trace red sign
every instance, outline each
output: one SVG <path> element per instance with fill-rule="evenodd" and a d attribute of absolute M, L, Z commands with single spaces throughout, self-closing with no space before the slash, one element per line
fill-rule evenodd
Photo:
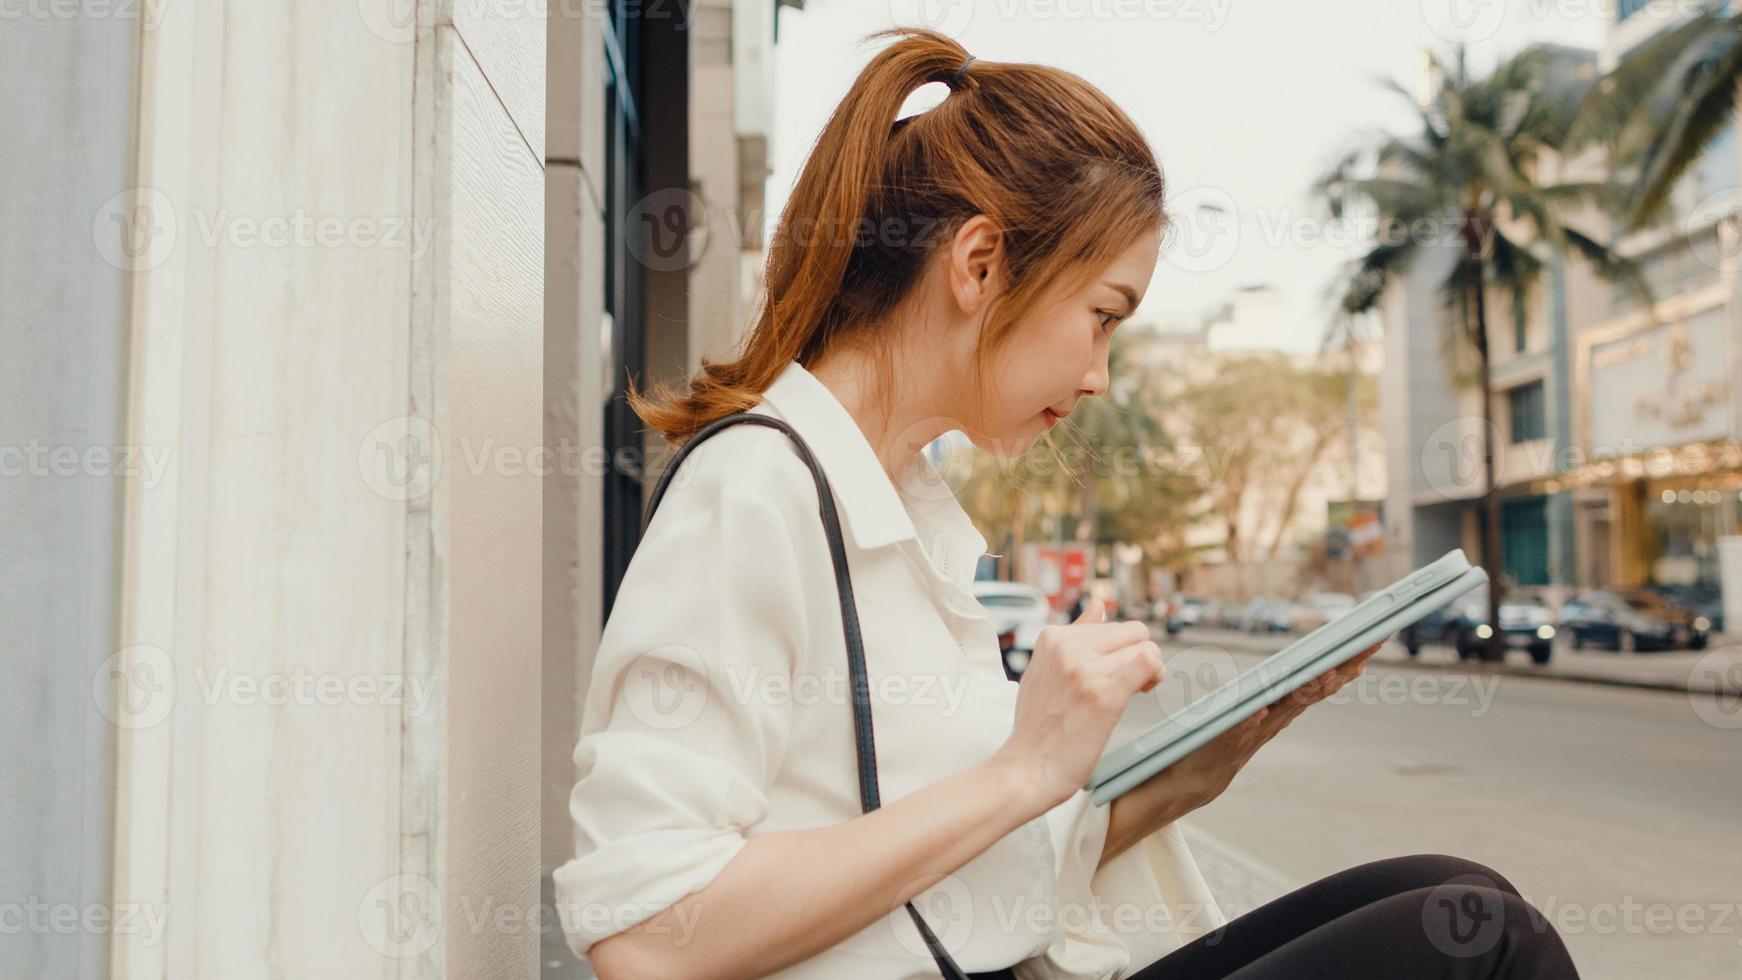
<path fill-rule="evenodd" d="M 1054 610 L 1068 610 L 1085 587 L 1089 577 L 1091 546 L 1084 543 L 1062 544 L 1028 544 L 1027 579 L 1047 595 Z"/>

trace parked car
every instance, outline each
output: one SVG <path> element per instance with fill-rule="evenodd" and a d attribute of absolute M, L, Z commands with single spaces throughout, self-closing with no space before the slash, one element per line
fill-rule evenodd
<path fill-rule="evenodd" d="M 1019 678 L 1032 654 L 1039 633 L 1053 618 L 1050 604 L 1045 594 L 1035 586 L 1026 583 L 980 580 L 973 583 L 974 595 L 986 610 L 998 634 L 1011 633 L 1009 645 L 1004 651 L 1006 673 L 1013 679 Z"/>
<path fill-rule="evenodd" d="M 1252 600 L 1237 602 L 1224 602 L 1216 609 L 1212 624 L 1219 628 L 1234 630 L 1243 629 L 1247 613 L 1252 605 Z"/>
<path fill-rule="evenodd" d="M 1201 597 L 1187 596 L 1180 596 L 1169 604 L 1166 622 L 1167 633 L 1174 634 L 1187 627 L 1199 626 L 1209 602 Z"/>
<path fill-rule="evenodd" d="M 1247 605 L 1239 627 L 1249 633 L 1257 633 L 1288 632 L 1290 628 L 1289 621 L 1290 603 L 1283 599 L 1270 597 L 1259 597 L 1254 599 Z"/>
<path fill-rule="evenodd" d="M 1164 625 L 1171 634 L 1175 628 L 1172 621 L 1175 608 L 1181 600 L 1180 594 L 1176 593 L 1171 595 L 1157 598 L 1149 603 L 1147 615 L 1149 622 Z"/>
<path fill-rule="evenodd" d="M 1203 600 L 1203 605 L 1199 611 L 1196 625 L 1201 628 L 1220 628 L 1227 625 L 1231 605 L 1221 600 L 1212 598 Z"/>
<path fill-rule="evenodd" d="M 1307 633 L 1348 612 L 1356 603 L 1355 597 L 1344 593 L 1322 592 L 1308 594 L 1298 603 L 1293 605 L 1290 611 L 1290 629 L 1295 632 Z"/>
<path fill-rule="evenodd" d="M 1670 601 L 1660 594 L 1644 589 L 1597 589 L 1580 593 L 1562 607 L 1561 618 L 1576 650 L 1590 644 L 1624 652 L 1686 648 L 1701 649 L 1707 645 L 1710 621 Z"/>
<path fill-rule="evenodd" d="M 1553 641 L 1558 633 L 1555 610 L 1538 596 L 1525 592 L 1520 591 L 1509 594 L 1502 600 L 1499 610 L 1500 625 L 1507 647 L 1524 647 L 1535 664 L 1547 664 L 1552 657 Z M 1474 628 L 1474 639 L 1477 646 L 1486 642 L 1491 635 L 1491 629 L 1484 622 Z"/>
<path fill-rule="evenodd" d="M 1476 589 L 1400 631 L 1399 638 L 1411 656 L 1417 655 L 1424 644 L 1437 642 L 1452 646 L 1461 660 L 1478 656 L 1481 648 L 1493 634 L 1488 621 L 1488 597 L 1485 589 Z M 1545 664 L 1550 661 L 1557 630 L 1554 611 L 1539 597 L 1523 590 L 1514 590 L 1503 598 L 1499 610 L 1500 625 L 1507 646 L 1525 648 L 1534 663 Z"/>
<path fill-rule="evenodd" d="M 1702 617 L 1706 622 L 1704 627 L 1710 633 L 1722 633 L 1724 629 L 1723 603 L 1721 590 L 1716 586 L 1708 584 L 1690 584 L 1675 586 L 1662 586 L 1655 590 L 1672 602 L 1682 606 L 1694 614 L 1696 625 Z"/>

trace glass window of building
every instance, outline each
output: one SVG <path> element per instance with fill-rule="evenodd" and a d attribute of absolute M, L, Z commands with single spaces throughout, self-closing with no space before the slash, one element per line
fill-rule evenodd
<path fill-rule="evenodd" d="M 1542 381 L 1533 381 L 1508 390 L 1508 400 L 1510 420 L 1510 442 L 1519 443 L 1545 438 L 1547 433 L 1543 385 Z"/>

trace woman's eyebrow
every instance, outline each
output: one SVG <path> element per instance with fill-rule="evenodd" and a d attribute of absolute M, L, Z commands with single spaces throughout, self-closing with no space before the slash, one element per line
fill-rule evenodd
<path fill-rule="evenodd" d="M 1122 283 L 1108 281 L 1101 284 L 1112 289 L 1120 294 L 1127 302 L 1126 314 L 1132 313 L 1137 305 L 1138 301 L 1137 294 L 1133 288 Z"/>

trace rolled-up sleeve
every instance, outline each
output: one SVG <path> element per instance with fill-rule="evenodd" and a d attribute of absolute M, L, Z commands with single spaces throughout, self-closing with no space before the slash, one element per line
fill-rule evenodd
<path fill-rule="evenodd" d="M 1046 813 L 1046 820 L 1054 844 L 1060 924 L 1055 940 L 1043 954 L 1018 964 L 1014 971 L 1021 980 L 1066 980 L 1130 976 L 1173 950 L 1225 922 L 1176 820 L 1141 839 L 1101 866 L 1112 806 L 1094 806 L 1086 789 L 1079 789 L 1071 798 Z"/>
<path fill-rule="evenodd" d="M 553 873 L 560 918 L 570 949 L 583 958 L 594 943 L 641 922 L 709 884 L 748 842 L 746 832 L 768 814 L 768 790 L 785 757 L 792 720 L 790 690 L 808 631 L 795 561 L 781 559 L 777 544 L 795 539 L 782 507 L 751 489 L 725 487 L 668 493 L 626 572 L 595 660 L 573 757 L 579 775 L 569 797 L 576 854 Z"/>

